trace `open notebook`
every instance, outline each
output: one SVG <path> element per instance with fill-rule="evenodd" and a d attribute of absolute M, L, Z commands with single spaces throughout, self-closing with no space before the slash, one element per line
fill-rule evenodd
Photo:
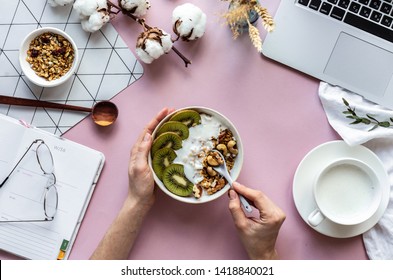
<path fill-rule="evenodd" d="M 0 114 L 0 181 L 4 180 L 34 140 L 42 139 L 52 152 L 54 166 L 54 173 L 56 177 L 56 186 L 58 193 L 58 208 L 53 221 L 18 223 L 0 223 L 0 249 L 4 250 L 27 259 L 67 259 L 78 231 L 97 181 L 103 167 L 105 159 L 102 153 L 92 149 L 33 127 L 29 127 L 14 119 Z M 43 209 L 43 195 L 48 178 L 43 174 L 35 157 L 36 153 L 33 147 L 26 155 L 6 182 L 0 189 L 0 220 L 13 220 L 18 219 L 27 220 L 37 218 L 46 218 Z"/>

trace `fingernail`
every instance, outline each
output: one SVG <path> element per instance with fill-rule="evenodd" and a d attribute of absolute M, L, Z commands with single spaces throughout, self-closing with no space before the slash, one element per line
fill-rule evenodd
<path fill-rule="evenodd" d="M 144 137 L 143 141 L 148 142 L 150 140 L 151 136 L 149 133 L 146 133 Z"/>
<path fill-rule="evenodd" d="M 237 195 L 235 191 L 233 190 L 229 190 L 229 192 L 228 192 L 230 200 L 233 200 L 237 198 Z"/>
<path fill-rule="evenodd" d="M 239 185 L 239 183 L 237 182 L 233 182 L 232 186 L 234 186 L 238 187 Z"/>

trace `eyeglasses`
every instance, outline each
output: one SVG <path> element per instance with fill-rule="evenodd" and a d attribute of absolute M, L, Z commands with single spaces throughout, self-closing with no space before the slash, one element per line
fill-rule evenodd
<path fill-rule="evenodd" d="M 33 145 L 38 144 L 38 145 L 35 151 L 36 158 L 40 168 L 44 174 L 51 177 L 45 189 L 43 200 L 43 207 L 45 218 L 41 219 L 23 220 L 6 220 L 0 221 L 0 223 L 9 222 L 37 222 L 52 221 L 54 218 L 57 211 L 58 203 L 58 194 L 56 186 L 56 178 L 54 172 L 54 164 L 52 154 L 49 148 L 42 139 L 37 139 L 33 141 L 26 151 L 19 160 L 8 175 L 0 185 L 0 189 L 4 185 L 20 163 L 33 146 Z"/>

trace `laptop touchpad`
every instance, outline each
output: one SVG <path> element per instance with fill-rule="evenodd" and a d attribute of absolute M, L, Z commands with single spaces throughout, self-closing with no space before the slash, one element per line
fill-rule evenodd
<path fill-rule="evenodd" d="M 393 53 L 387 51 L 383 49 L 352 36 L 345 33 L 341 33 L 338 39 L 324 72 L 328 75 L 336 79 L 353 85 L 356 87 L 361 88 L 375 95 L 381 96 L 383 95 L 392 76 L 393 72 Z"/>

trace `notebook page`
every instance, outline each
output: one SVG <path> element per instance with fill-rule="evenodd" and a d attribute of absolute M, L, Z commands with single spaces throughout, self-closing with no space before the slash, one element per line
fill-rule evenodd
<path fill-rule="evenodd" d="M 14 224 L 0 224 L 0 247 L 15 254 L 32 259 L 56 259 L 65 240 L 67 244 L 72 242 L 79 225 L 82 213 L 90 197 L 93 185 L 103 158 L 101 153 L 75 143 L 36 129 L 31 128 L 26 130 L 20 146 L 22 150 L 29 146 L 35 139 L 43 139 L 50 149 L 53 155 L 56 179 L 56 184 L 59 199 L 57 212 L 54 220 L 49 222 Z M 48 178 L 40 172 L 39 167 L 34 158 L 35 154 L 34 148 L 25 158 L 5 187 L 4 194 L 0 199 L 0 207 L 2 219 L 13 217 L 18 217 L 19 219 L 38 218 L 40 211 L 42 216 L 43 195 Z"/>
<path fill-rule="evenodd" d="M 23 137 L 24 131 L 26 129 L 17 123 L 10 122 L 5 119 L 3 115 L 0 115 L 0 181 L 2 182 L 6 177 L 11 170 L 14 163 L 16 153 L 19 149 L 20 142 Z"/>
<path fill-rule="evenodd" d="M 29 220 L 36 219 L 41 220 L 45 219 L 43 204 L 45 189 L 48 183 L 48 179 L 40 169 L 35 156 L 35 151 L 31 150 L 24 158 L 1 190 L 2 194 L 0 198 L 0 216 L 1 220 Z M 0 244 L 3 249 L 24 257 L 34 259 L 55 259 L 57 256 L 56 248 L 58 250 L 61 237 L 55 224 L 55 221 L 52 222 L 30 223 L 0 223 Z"/>
<path fill-rule="evenodd" d="M 8 219 L 33 218 L 44 218 L 43 208 L 41 204 L 36 202 L 41 200 L 43 189 L 47 181 L 36 168 L 31 169 L 28 164 L 24 164 L 25 168 L 17 168 L 0 190 L 0 216 L 2 220 Z M 41 230 L 41 225 L 37 224 L 0 224 L 0 248 L 24 257 L 44 259 L 53 257 L 46 253 L 49 247 L 54 245 L 54 240 L 50 234 L 46 233 L 44 239 L 36 232 Z M 15 121 L 1 116 L 0 121 L 0 180 L 3 180 L 9 173 L 30 144 L 23 146 L 23 138 L 26 128 Z M 25 163 L 31 162 L 31 152 L 26 157 Z M 33 244 L 33 246 L 24 246 L 25 242 Z M 38 185 L 39 189 L 35 189 Z M 29 181 L 29 184 L 24 183 Z"/>

